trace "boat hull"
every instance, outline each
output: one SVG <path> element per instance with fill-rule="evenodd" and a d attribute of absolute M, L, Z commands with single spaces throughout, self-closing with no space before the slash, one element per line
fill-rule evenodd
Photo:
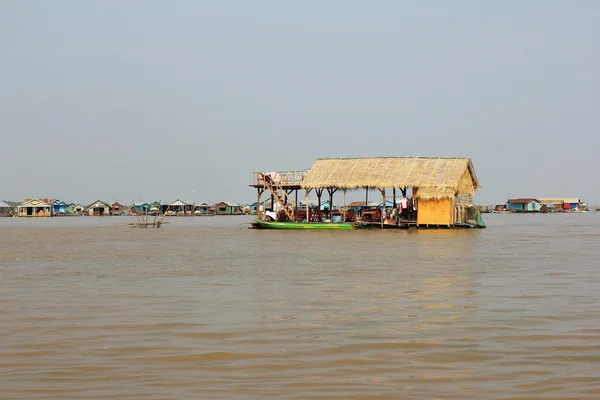
<path fill-rule="evenodd" d="M 268 222 L 257 220 L 250 226 L 255 229 L 268 229 L 291 230 L 350 230 L 354 228 L 352 224 L 340 223 L 305 223 L 283 222 Z"/>
<path fill-rule="evenodd" d="M 358 229 L 409 229 L 409 225 L 407 224 L 390 224 L 386 223 L 382 224 L 377 222 L 356 222 L 358 223 L 354 223 L 355 228 Z"/>

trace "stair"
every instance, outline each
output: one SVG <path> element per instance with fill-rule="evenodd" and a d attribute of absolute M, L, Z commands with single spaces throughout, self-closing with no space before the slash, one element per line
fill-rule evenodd
<path fill-rule="evenodd" d="M 273 196 L 277 201 L 286 214 L 290 221 L 295 221 L 294 211 L 294 207 L 287 207 L 288 203 L 293 205 L 293 203 L 286 192 L 283 188 L 277 184 L 269 180 L 265 180 L 265 187 L 270 191 Z M 281 197 L 279 191 L 285 196 Z"/>

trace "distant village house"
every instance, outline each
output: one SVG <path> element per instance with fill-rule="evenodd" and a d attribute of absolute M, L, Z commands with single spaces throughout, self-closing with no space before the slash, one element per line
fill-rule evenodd
<path fill-rule="evenodd" d="M 112 215 L 112 209 L 111 205 L 103 201 L 99 200 L 97 200 L 97 201 L 91 204 L 86 208 L 86 212 L 91 216 L 107 216 Z"/>
<path fill-rule="evenodd" d="M 67 214 L 68 212 L 68 204 L 58 199 L 55 199 L 51 204 L 52 209 L 52 213 L 55 215 L 62 214 Z"/>
<path fill-rule="evenodd" d="M 111 205 L 113 215 L 119 215 L 123 213 L 124 211 L 124 206 L 121 204 L 117 202 L 116 202 Z"/>
<path fill-rule="evenodd" d="M 10 206 L 10 205 L 3 201 L 0 201 L 0 216 L 11 216 L 13 213 L 14 207 Z"/>
<path fill-rule="evenodd" d="M 41 198 L 33 198 L 31 199 L 25 199 L 21 205 L 17 207 L 17 216 L 22 217 L 52 217 L 52 203 L 55 199 Z"/>
<path fill-rule="evenodd" d="M 232 215 L 241 213 L 241 207 L 239 204 L 227 201 L 223 201 L 225 202 L 216 203 L 218 204 L 214 205 L 215 209 L 215 213 L 218 215 Z"/>
<path fill-rule="evenodd" d="M 565 211 L 572 210 L 578 210 L 582 205 L 581 198 L 540 198 L 539 200 L 541 204 L 550 210 L 557 210 L 555 211 L 561 210 Z"/>
<path fill-rule="evenodd" d="M 516 199 L 512 199 L 508 200 L 508 210 L 515 212 L 539 212 L 541 208 L 541 204 L 540 201 L 534 198 L 520 198 Z"/>

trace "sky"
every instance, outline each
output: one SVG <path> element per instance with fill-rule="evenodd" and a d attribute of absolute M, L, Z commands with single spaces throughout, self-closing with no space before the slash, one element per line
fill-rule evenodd
<path fill-rule="evenodd" d="M 0 0 L 0 199 L 18 201 L 28 197 L 49 197 L 86 204 L 99 199 L 124 202 L 182 199 L 199 203 L 225 200 L 243 203 L 255 201 L 255 190 L 248 187 L 254 171 L 299 170 L 310 168 L 316 158 L 392 156 L 471 157 L 482 187 L 474 197 L 478 204 L 493 204 L 514 197 L 579 197 L 590 203 L 600 203 L 598 172 L 600 81 L 600 2 L 593 0 L 543 0 L 487 2 L 473 0 L 385 1 L 370 2 L 345 0 L 289 2 L 275 1 L 174 1 L 142 0 L 90 2 L 57 0 L 45 2 Z"/>

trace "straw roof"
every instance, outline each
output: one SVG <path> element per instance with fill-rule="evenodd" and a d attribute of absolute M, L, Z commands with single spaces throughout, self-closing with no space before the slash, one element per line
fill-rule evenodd
<path fill-rule="evenodd" d="M 308 189 L 327 188 L 351 189 L 368 188 L 403 188 L 407 187 L 418 188 L 420 193 L 431 198 L 453 197 L 456 193 L 471 195 L 480 187 L 471 160 L 467 158 L 380 157 L 376 158 L 354 158 L 318 159 L 305 177 L 301 187 Z"/>
<path fill-rule="evenodd" d="M 414 197 L 424 200 L 432 200 L 445 199 L 454 197 L 456 193 L 454 189 L 448 188 L 419 188 L 414 192 Z"/>

